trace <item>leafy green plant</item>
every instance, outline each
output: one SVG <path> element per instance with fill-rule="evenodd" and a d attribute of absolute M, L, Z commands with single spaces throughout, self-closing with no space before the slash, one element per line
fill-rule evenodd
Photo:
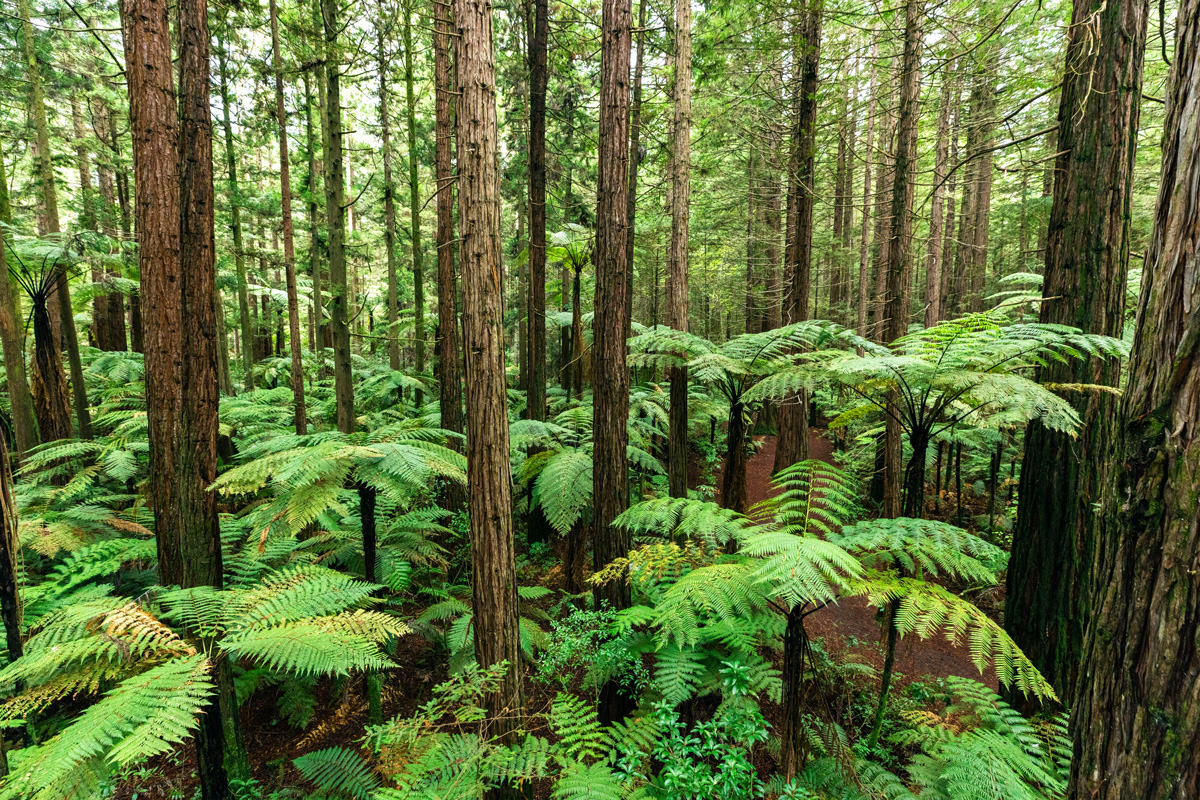
<path fill-rule="evenodd" d="M 129 766 L 171 749 L 190 736 L 215 688 L 210 675 L 217 658 L 228 658 L 257 664 L 271 671 L 297 676 L 336 675 L 383 668 L 391 664 L 380 648 L 383 642 L 408 631 L 395 617 L 372 610 L 374 586 L 319 566 L 301 566 L 273 572 L 253 587 L 216 590 L 209 587 L 159 590 L 139 602 L 111 595 L 107 586 L 78 592 L 72 601 L 44 614 L 32 626 L 24 654 L 0 671 L 0 684 L 10 692 L 19 685 L 26 688 L 0 706 L 0 720 L 28 718 L 68 696 L 103 695 L 52 738 L 21 753 L 21 765 L 0 788 L 0 797 L 59 798 L 92 791 L 111 769 Z M 91 552 L 86 560 L 111 556 Z"/>
<path fill-rule="evenodd" d="M 925 469 L 930 441 L 959 426 L 1016 427 L 1036 419 L 1050 429 L 1073 434 L 1081 423 L 1073 407 L 1058 393 L 1113 390 L 1104 386 L 1039 384 L 1031 376 L 1035 368 L 1049 362 L 1088 358 L 1124 358 L 1129 349 L 1124 342 L 1109 337 L 1086 334 L 1068 326 L 1032 323 L 1009 324 L 996 312 L 968 315 L 908 334 L 887 345 L 854 341 L 863 352 L 826 348 L 808 351 L 759 380 L 747 393 L 747 400 L 781 399 L 817 385 L 840 389 L 859 399 L 830 423 L 834 428 L 869 414 L 883 414 L 901 427 L 908 438 L 910 455 L 905 468 L 903 516 L 922 517 Z"/>

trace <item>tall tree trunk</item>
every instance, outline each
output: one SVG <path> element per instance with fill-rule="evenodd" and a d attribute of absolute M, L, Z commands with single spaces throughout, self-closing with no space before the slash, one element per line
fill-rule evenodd
<path fill-rule="evenodd" d="M 672 227 L 669 263 L 667 308 L 670 327 L 683 332 L 688 331 L 691 97 L 691 67 L 692 45 L 690 1 L 680 0 L 675 5 L 674 95 L 672 171 Z M 668 461 L 669 492 L 672 497 L 687 497 L 688 411 L 688 371 L 685 365 L 668 370 L 670 389 Z"/>
<path fill-rule="evenodd" d="M 181 398 L 180 307 L 180 186 L 178 178 L 178 128 L 166 0 L 127 0 L 124 38 L 131 121 L 141 297 L 142 304 L 146 399 L 150 454 L 150 501 L 153 506 L 160 585 L 180 584 L 183 576 L 183 556 L 179 547 L 179 504 L 176 477 L 176 423 Z"/>
<path fill-rule="evenodd" d="M 1122 336 L 1130 239 L 1130 210 L 1147 20 L 1147 4 L 1133 0 L 1107 3 L 1077 0 L 1073 12 L 1059 120 L 1059 151 L 1047 250 L 1041 322 L 1071 325 L 1089 333 Z M 1018 510 L 1009 569 L 1005 619 L 1008 631 L 1068 705 L 1073 695 L 1086 624 L 1094 607 L 1087 594 L 1096 541 L 1094 504 L 1104 483 L 1116 428 L 1116 403 L 1109 393 L 1089 392 L 1070 396 L 1084 428 L 1075 438 L 1033 422 L 1027 432 Z M 1042 367 L 1037 376 L 1043 382 L 1118 385 L 1120 363 L 1090 359 Z"/>
<path fill-rule="evenodd" d="M 913 225 L 912 214 L 915 190 L 918 126 L 920 107 L 920 53 L 923 36 L 923 0 L 907 0 L 905 7 L 904 45 L 899 86 L 899 102 L 895 156 L 893 160 L 893 178 L 886 266 L 887 288 L 883 342 L 893 342 L 907 332 L 910 315 L 910 296 L 913 266 L 912 247 Z M 885 426 L 885 444 L 883 514 L 887 517 L 899 516 L 901 512 L 902 464 L 902 445 L 903 431 L 897 419 L 898 411 L 887 415 Z M 903 401 L 896 392 L 888 399 L 892 406 Z M 920 498 L 912 498 L 911 505 L 921 508 Z"/>
<path fill-rule="evenodd" d="M 857 316 L 856 330 L 859 336 L 865 337 L 867 333 L 867 323 L 870 288 L 870 257 L 872 169 L 874 161 L 874 141 L 876 98 L 876 68 L 874 64 L 878 48 L 878 33 L 873 31 L 872 36 L 871 55 L 868 60 L 870 75 L 868 90 L 867 124 L 863 160 L 863 206 L 860 239 Z"/>
<path fill-rule="evenodd" d="M 505 735 L 517 726 L 522 700 L 519 665 L 518 601 L 516 587 L 503 329 L 498 141 L 493 44 L 492 3 L 488 0 L 454 0 L 453 7 L 458 35 L 455 41 L 458 106 L 456 116 L 457 154 L 463 285 L 463 325 L 467 402 L 473 413 L 467 419 L 468 492 L 473 575 L 474 642 L 477 662 L 484 668 L 506 661 L 508 668 L 495 693 L 486 698 L 491 734 Z M 488 796 L 503 796 L 493 790 Z"/>
<path fill-rule="evenodd" d="M 780 259 L 781 209 L 780 157 L 783 138 L 781 125 L 773 119 L 767 127 L 767 155 L 765 159 L 766 177 L 758 182 L 764 186 L 765 196 L 763 202 L 766 233 L 766 242 L 763 248 L 764 275 L 763 280 L 765 310 L 759 310 L 762 317 L 762 330 L 774 330 L 782 324 L 782 280 Z"/>
<path fill-rule="evenodd" d="M 283 89 L 283 72 L 278 33 L 278 16 L 276 0 L 270 0 L 273 69 L 275 74 L 275 93 L 279 143 L 280 177 L 282 208 L 282 223 L 291 365 L 291 378 L 294 406 L 295 427 L 298 434 L 303 435 L 307 433 L 307 422 L 297 288 L 292 212 L 292 199 L 286 117 Z"/>
<path fill-rule="evenodd" d="M 380 98 L 380 119 L 384 186 L 383 190 L 385 247 L 387 263 L 387 334 L 389 365 L 392 370 L 400 370 L 400 350 L 398 325 L 399 297 L 396 249 L 396 229 L 395 188 L 392 170 L 392 150 L 390 133 L 388 64 L 385 55 L 385 39 L 381 20 L 377 33 L 377 57 Z M 379 10 L 382 16 L 383 10 L 382 3 Z"/>
<path fill-rule="evenodd" d="M 436 238 L 438 271 L 438 315 L 439 401 L 442 428 L 460 434 L 464 431 L 458 326 L 453 217 L 454 181 L 452 162 L 453 109 L 450 46 L 451 17 L 450 3 L 435 3 L 435 17 L 433 38 L 435 73 L 435 172 L 437 188 L 436 206 L 437 216 Z M 448 510 L 457 511 L 466 499 L 457 484 L 451 483 L 446 488 L 442 502 Z M 462 446 L 457 439 L 451 439 L 451 446 L 459 450 Z"/>
<path fill-rule="evenodd" d="M 38 444 L 38 430 L 27 376 L 25 358 L 25 341 L 22 328 L 20 308 L 16 291 L 11 282 L 8 269 L 0 267 L 0 340 L 2 344 L 6 378 L 9 393 L 10 409 L 18 463 L 30 449 Z M 12 219 L 2 141 L 0 141 L 0 223 L 11 224 Z M 0 236 L 0 265 L 7 265 L 3 235 Z"/>
<path fill-rule="evenodd" d="M 953 94 L 952 70 L 948 68 L 944 73 L 940 96 L 935 149 L 934 176 L 935 188 L 931 201 L 927 256 L 924 327 L 931 328 L 943 318 L 942 307 L 942 233 L 944 218 L 946 173 L 948 168 L 949 136 L 949 124 Z"/>
<path fill-rule="evenodd" d="M 815 199 L 815 170 L 817 103 L 821 30 L 824 0 L 808 0 L 799 27 L 794 33 L 797 70 L 798 94 L 792 137 L 794 171 L 789 176 L 790 195 L 789 204 L 794 210 L 795 224 L 790 226 L 792 238 L 788 241 L 785 271 L 789 277 L 784 324 L 803 321 L 808 315 L 812 254 L 813 214 Z M 808 457 L 808 397 L 804 391 L 785 399 L 779 406 L 779 428 L 773 472 L 777 472 Z"/>
<path fill-rule="evenodd" d="M 634 72 L 631 106 L 630 137 L 629 195 L 627 209 L 627 219 L 626 258 L 628 265 L 627 298 L 627 312 L 629 319 L 633 320 L 634 247 L 635 243 L 638 179 L 638 173 L 641 160 L 641 145 L 643 80 L 645 49 L 645 32 L 647 16 L 646 0 L 639 0 L 638 11 L 638 23 L 636 41 L 636 61 Z"/>
<path fill-rule="evenodd" d="M 355 417 L 351 367 L 348 307 L 351 298 L 348 293 L 345 245 L 346 223 L 345 185 L 340 84 L 341 77 L 338 38 L 341 29 L 338 0 L 321 0 L 324 36 L 324 50 L 326 83 L 325 126 L 329 139 L 325 150 L 325 184 L 329 261 L 329 277 L 331 300 L 331 326 L 333 337 L 337 430 L 350 434 L 355 429 Z"/>
<path fill-rule="evenodd" d="M 239 317 L 243 352 L 244 384 L 246 391 L 254 391 L 253 369 L 255 357 L 253 344 L 256 340 L 251 322 L 248 283 L 244 257 L 245 250 L 241 220 L 241 198 L 239 186 L 232 125 L 232 109 L 228 80 L 227 47 L 222 37 L 217 47 L 220 92 L 222 101 L 225 154 L 235 267 L 238 283 Z"/>
<path fill-rule="evenodd" d="M 631 546 L 628 532 L 612 523 L 628 506 L 627 420 L 629 411 L 629 372 L 626 365 L 630 325 L 625 297 L 628 277 L 628 178 L 629 85 L 631 46 L 631 0 L 603 0 L 598 155 L 596 261 L 593 374 L 594 419 L 593 450 L 594 543 L 593 568 L 597 570 L 617 558 L 626 556 Z M 602 690 L 600 716 L 606 721 L 622 718 L 632 709 L 632 704 L 611 681 Z M 619 580 L 595 588 L 595 603 L 617 609 L 627 608 L 632 600 L 628 584 Z"/>
<path fill-rule="evenodd" d="M 425 371 L 425 354 L 426 348 L 423 259 L 421 245 L 419 187 L 416 136 L 416 106 L 412 52 L 412 34 L 411 30 L 412 0 L 404 0 L 405 77 L 407 106 L 408 162 L 410 198 L 411 239 L 413 267 L 415 337 L 415 364 L 418 372 Z M 419 406 L 421 399 L 418 391 L 417 400 Z"/>
<path fill-rule="evenodd" d="M 208 489 L 216 478 L 219 392 L 216 355 L 214 203 L 209 81 L 209 36 L 206 0 L 180 4 L 178 37 L 181 110 L 179 128 L 179 217 L 174 221 L 179 233 L 180 278 L 173 297 L 163 297 L 164 305 L 175 304 L 173 316 L 181 326 L 170 331 L 179 363 L 180 397 L 178 411 L 176 482 L 179 502 L 178 535 L 182 569 L 179 578 L 183 588 L 206 586 L 223 588 L 222 554 L 216 495 Z M 230 778 L 245 780 L 251 775 L 239 729 L 231 668 L 225 659 L 214 664 L 216 693 L 203 713 L 197 733 L 197 771 L 204 800 L 222 800 L 231 795 Z"/>
<path fill-rule="evenodd" d="M 319 99 L 314 103 L 309 72 L 304 72 L 307 173 L 309 241 L 309 268 L 313 292 L 310 337 L 311 348 L 318 359 L 318 376 L 324 376 L 323 362 L 326 330 L 322 289 L 321 246 L 319 231 L 320 222 L 317 175 L 319 167 L 317 156 L 317 132 L 314 128 L 312 118 L 314 109 L 321 115 Z M 323 75 L 323 69 L 318 67 L 317 72 Z M 323 125 L 318 121 L 317 128 L 322 129 Z"/>
<path fill-rule="evenodd" d="M 1200 99 L 1200 4 L 1186 0 L 1178 8 L 1174 62 L 1167 85 L 1162 170 L 1154 228 L 1146 258 L 1136 333 L 1117 442 L 1119 455 L 1104 499 L 1104 521 L 1096 540 L 1096 567 L 1090 581 L 1093 599 L 1073 713 L 1074 749 L 1069 797 L 1102 800 L 1176 800 L 1200 796 L 1200 652 L 1195 645 L 1200 635 L 1200 523 L 1195 510 L 1200 487 L 1200 352 L 1200 318 L 1194 310 L 1200 305 L 1200 219 L 1197 214 L 1200 179 L 1200 133 L 1195 124 L 1195 108 Z M 1138 8 L 1144 24 L 1145 6 Z"/>
<path fill-rule="evenodd" d="M 533 0 L 529 32 L 529 135 L 529 275 L 528 334 L 531 344 L 529 349 L 528 398 L 529 418 L 535 420 L 546 420 L 546 303 L 545 299 L 546 277 L 546 97 L 548 78 L 548 0 Z"/>

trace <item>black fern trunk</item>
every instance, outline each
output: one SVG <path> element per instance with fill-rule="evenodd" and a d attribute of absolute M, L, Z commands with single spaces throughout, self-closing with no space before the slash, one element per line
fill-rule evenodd
<path fill-rule="evenodd" d="M 727 448 L 724 471 L 722 477 L 722 500 L 725 507 L 743 513 L 747 510 L 748 497 L 746 471 L 747 467 L 746 442 L 747 431 L 744 418 L 744 405 L 739 401 L 734 400 L 731 404 L 728 421 Z"/>

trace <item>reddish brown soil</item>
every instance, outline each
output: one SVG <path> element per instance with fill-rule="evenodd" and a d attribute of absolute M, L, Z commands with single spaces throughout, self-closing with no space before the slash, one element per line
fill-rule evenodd
<path fill-rule="evenodd" d="M 880 670 L 883 662 L 881 628 L 876 618 L 876 609 L 860 598 L 849 598 L 814 613 L 806 618 L 806 629 L 812 638 L 822 640 L 830 653 L 849 652 Z M 998 680 L 990 667 L 982 676 L 972 661 L 969 650 L 965 645 L 955 645 L 941 638 L 922 640 L 915 637 L 901 639 L 897 649 L 895 670 L 903 677 L 898 680 L 903 683 L 928 677 L 958 676 L 972 678 L 995 688 Z M 775 437 L 754 437 L 760 446 L 749 462 L 747 469 L 748 498 L 752 505 L 776 494 L 778 490 L 771 480 L 775 451 Z M 810 458 L 836 464 L 832 443 L 825 436 L 825 431 L 814 428 L 810 430 L 809 447 Z"/>

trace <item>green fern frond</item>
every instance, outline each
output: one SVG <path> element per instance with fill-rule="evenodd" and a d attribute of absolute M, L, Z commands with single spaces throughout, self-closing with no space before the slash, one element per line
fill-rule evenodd
<path fill-rule="evenodd" d="M 353 800 L 369 800 L 372 792 L 380 786 L 380 778 L 358 752 L 342 747 L 330 747 L 294 758 L 293 763 L 304 778 L 313 784 L 321 791 L 331 796 Z"/>

